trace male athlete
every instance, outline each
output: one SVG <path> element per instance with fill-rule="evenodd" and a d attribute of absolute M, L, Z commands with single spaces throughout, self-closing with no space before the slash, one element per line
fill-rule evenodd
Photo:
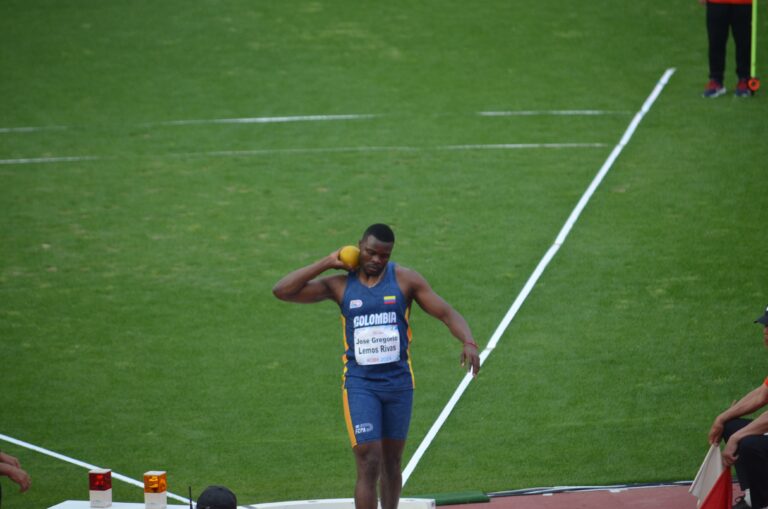
<path fill-rule="evenodd" d="M 341 309 L 345 347 L 343 381 L 343 399 L 346 423 L 357 465 L 355 496 L 355 509 L 376 509 L 378 483 L 382 509 L 397 509 L 402 485 L 401 460 L 410 421 L 414 384 L 410 354 L 411 330 L 409 324 L 411 302 L 415 300 L 424 311 L 445 323 L 451 333 L 464 344 L 460 360 L 476 376 L 480 368 L 478 350 L 466 320 L 435 292 L 419 273 L 389 261 L 395 239 L 393 231 L 385 224 L 374 224 L 367 229 L 359 242 L 360 253 L 358 269 L 353 270 L 340 261 L 338 250 L 325 257 L 282 278 L 273 289 L 274 296 L 282 300 L 300 303 L 313 303 L 328 299 L 335 301 Z M 341 269 L 349 271 L 345 274 L 317 277 L 329 269 Z"/>

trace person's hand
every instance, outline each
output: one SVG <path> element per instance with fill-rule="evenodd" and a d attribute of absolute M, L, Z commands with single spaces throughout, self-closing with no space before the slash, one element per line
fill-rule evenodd
<path fill-rule="evenodd" d="M 719 443 L 722 436 L 724 429 L 724 427 L 717 418 L 712 425 L 708 437 L 709 443 L 712 445 Z"/>
<path fill-rule="evenodd" d="M 725 447 L 722 453 L 722 459 L 724 467 L 730 467 L 738 459 L 738 455 L 736 454 L 738 447 L 738 440 L 732 436 L 727 442 Z"/>
<path fill-rule="evenodd" d="M 480 361 L 477 346 L 472 343 L 468 342 L 464 344 L 460 360 L 462 367 L 466 367 L 468 372 L 471 372 L 476 377 L 480 369 Z"/>
<path fill-rule="evenodd" d="M 327 261 L 331 268 L 335 269 L 339 269 L 347 271 L 351 270 L 351 268 L 344 264 L 339 258 L 339 254 L 342 248 L 340 248 L 328 255 Z"/>
<path fill-rule="evenodd" d="M 21 468 L 19 460 L 15 457 L 3 452 L 0 452 L 0 463 L 4 463 L 12 466 L 17 468 Z"/>
<path fill-rule="evenodd" d="M 28 490 L 31 485 L 31 480 L 29 476 L 25 471 L 20 468 L 15 467 L 11 469 L 8 475 L 9 478 L 15 482 L 20 486 L 20 492 L 24 492 Z"/>
<path fill-rule="evenodd" d="M 0 475 L 6 476 L 16 483 L 20 486 L 20 491 L 23 492 L 27 490 L 31 485 L 31 481 L 29 475 L 24 470 L 20 468 L 18 460 L 14 457 L 0 452 Z"/>

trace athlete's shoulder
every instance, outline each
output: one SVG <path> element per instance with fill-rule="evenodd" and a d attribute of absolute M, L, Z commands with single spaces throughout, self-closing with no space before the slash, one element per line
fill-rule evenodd
<path fill-rule="evenodd" d="M 416 277 L 424 279 L 424 277 L 416 270 L 399 264 L 395 264 L 395 270 L 398 277 L 402 275 L 406 277 Z"/>
<path fill-rule="evenodd" d="M 348 276 L 347 274 L 335 274 L 337 275 L 328 276 L 320 279 L 319 281 L 326 286 L 332 295 L 334 300 L 340 304 L 343 299 L 344 293 L 347 286 Z"/>
<path fill-rule="evenodd" d="M 424 286 L 428 286 L 428 282 L 426 280 L 418 271 L 398 264 L 395 268 L 395 275 L 403 293 L 410 296 L 414 290 Z"/>
<path fill-rule="evenodd" d="M 415 270 L 404 266 L 398 263 L 393 262 L 389 262 L 391 267 L 392 265 L 395 270 L 395 274 L 398 276 L 403 275 L 408 276 L 414 273 L 419 274 Z"/>

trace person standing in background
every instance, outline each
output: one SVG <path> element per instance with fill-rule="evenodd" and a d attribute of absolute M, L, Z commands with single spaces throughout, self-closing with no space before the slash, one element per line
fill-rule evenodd
<path fill-rule="evenodd" d="M 716 98 L 727 92 L 724 82 L 727 43 L 730 30 L 733 34 L 735 44 L 736 70 L 738 81 L 734 94 L 738 97 L 747 97 L 752 95 L 747 83 L 750 77 L 750 57 L 752 6 L 752 0 L 699 0 L 700 3 L 706 6 L 706 21 L 708 40 L 709 81 L 702 95 L 707 98 Z"/>

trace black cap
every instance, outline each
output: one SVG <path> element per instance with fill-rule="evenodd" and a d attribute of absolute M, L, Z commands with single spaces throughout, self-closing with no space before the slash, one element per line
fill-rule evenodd
<path fill-rule="evenodd" d="M 197 509 L 237 509 L 237 500 L 235 494 L 230 490 L 223 486 L 209 486 L 201 493 L 197 501 Z"/>
<path fill-rule="evenodd" d="M 768 326 L 768 308 L 766 308 L 765 313 L 761 316 L 756 319 L 754 323 L 760 323 L 764 325 Z"/>

